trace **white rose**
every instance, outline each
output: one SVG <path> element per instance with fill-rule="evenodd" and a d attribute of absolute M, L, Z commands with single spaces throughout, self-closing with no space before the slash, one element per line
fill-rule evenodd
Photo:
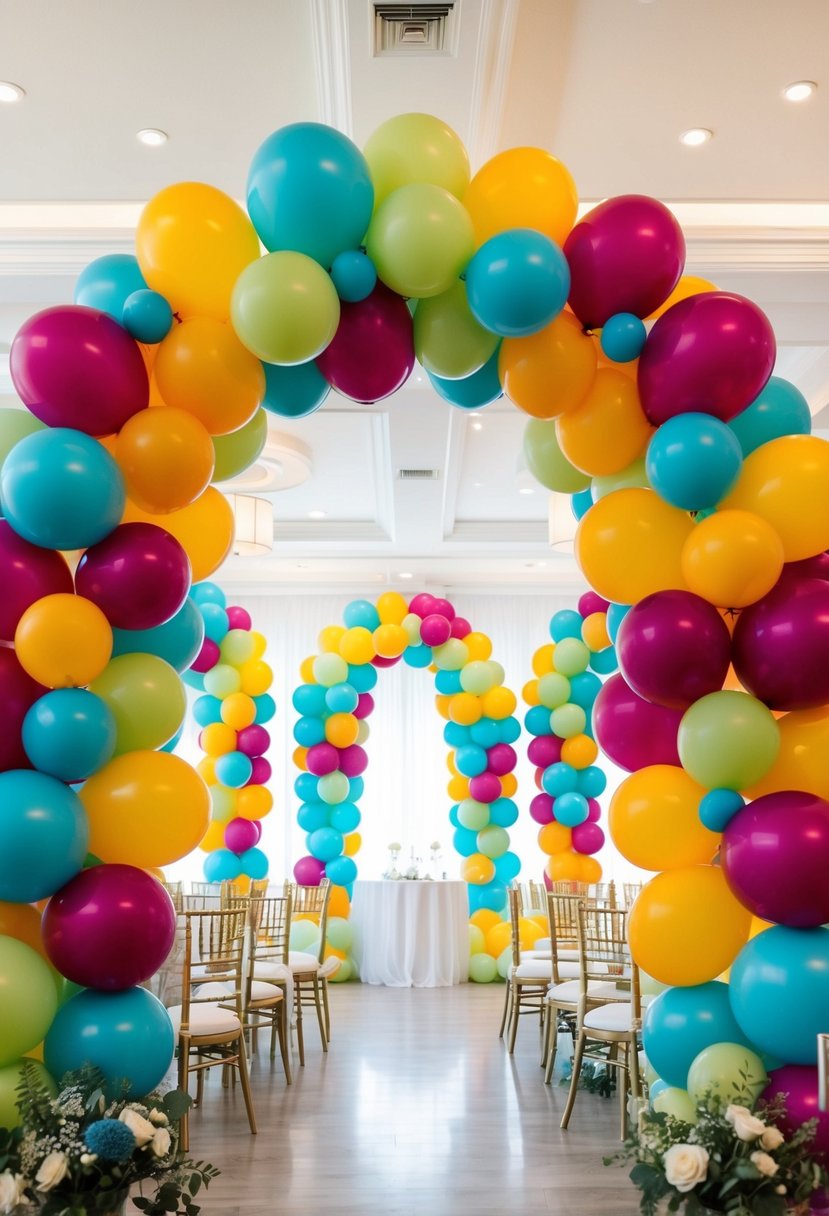
<path fill-rule="evenodd" d="M 787 1190 L 786 1185 L 780 1184 L 775 1187 L 775 1194 L 785 1195 Z"/>
<path fill-rule="evenodd" d="M 123 1122 L 132 1132 L 135 1137 L 138 1147 L 142 1147 L 152 1141 L 156 1130 L 152 1123 L 130 1108 L 125 1108 L 119 1116 L 119 1121 Z"/>
<path fill-rule="evenodd" d="M 23 1192 L 24 1184 L 21 1176 L 6 1171 L 0 1174 L 0 1212 L 7 1216 L 21 1203 L 26 1201 Z"/>
<path fill-rule="evenodd" d="M 37 1190 L 44 1192 L 51 1190 L 63 1180 L 68 1171 L 68 1160 L 65 1153 L 58 1151 L 53 1151 L 46 1156 L 40 1166 L 35 1178 L 35 1185 Z"/>
<path fill-rule="evenodd" d="M 764 1149 L 772 1151 L 781 1146 L 784 1142 L 784 1136 L 777 1127 L 767 1127 L 760 1137 L 760 1143 Z"/>
<path fill-rule="evenodd" d="M 778 1165 L 770 1155 L 761 1151 L 756 1151 L 750 1154 L 750 1160 L 756 1167 L 761 1174 L 766 1177 L 773 1177 L 778 1171 Z"/>
<path fill-rule="evenodd" d="M 747 1142 L 757 1139 L 767 1130 L 764 1123 L 753 1115 L 749 1109 L 743 1106 L 731 1104 L 726 1108 L 725 1119 L 734 1126 L 735 1133 L 740 1140 Z"/>
<path fill-rule="evenodd" d="M 709 1152 L 700 1146 L 685 1144 L 671 1146 L 665 1154 L 663 1161 L 667 1182 L 681 1193 L 689 1192 L 699 1183 L 706 1179 L 709 1159 Z"/>
<path fill-rule="evenodd" d="M 171 1144 L 171 1136 L 169 1130 L 160 1126 L 154 1133 L 151 1143 L 151 1148 L 153 1155 L 160 1158 L 169 1155 Z"/>
<path fill-rule="evenodd" d="M 148 1117 L 150 1122 L 155 1125 L 163 1127 L 167 1126 L 169 1121 L 165 1113 L 157 1108 L 154 1108 L 150 1110 Z"/>

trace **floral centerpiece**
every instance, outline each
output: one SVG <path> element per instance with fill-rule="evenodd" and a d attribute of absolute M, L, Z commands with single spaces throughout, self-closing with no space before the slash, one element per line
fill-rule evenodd
<path fill-rule="evenodd" d="M 179 1090 L 135 1100 L 107 1096 L 103 1074 L 90 1067 L 67 1074 L 56 1097 L 44 1087 L 36 1068 L 25 1068 L 17 1097 L 22 1124 L 14 1129 L 0 1129 L 0 1214 L 39 1213 L 43 1216 L 106 1216 L 120 1211 L 133 1184 L 148 1181 L 155 1185 L 153 1196 L 136 1195 L 132 1203 L 149 1216 L 168 1212 L 196 1216 L 200 1209 L 194 1198 L 219 1172 L 208 1163 L 177 1160 L 179 1120 L 193 1101 Z"/>
<path fill-rule="evenodd" d="M 776 1125 L 786 1113 L 781 1098 L 764 1105 L 754 1112 L 744 1105 L 725 1105 L 713 1095 L 697 1106 L 697 1122 L 691 1123 L 663 1112 L 644 1111 L 637 1127 L 618 1154 L 605 1159 L 605 1165 L 624 1159 L 635 1162 L 629 1177 L 641 1192 L 640 1211 L 646 1216 L 664 1212 L 683 1212 L 688 1216 L 701 1216 L 705 1213 L 727 1213 L 731 1216 L 778 1216 L 809 1212 L 809 1196 L 827 1184 L 827 1172 L 809 1152 L 817 1121 L 806 1122 L 787 1138 Z"/>

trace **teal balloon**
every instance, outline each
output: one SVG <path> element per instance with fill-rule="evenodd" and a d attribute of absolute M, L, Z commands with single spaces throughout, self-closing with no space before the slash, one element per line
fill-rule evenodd
<path fill-rule="evenodd" d="M 730 421 L 728 425 L 736 437 L 745 457 L 767 442 L 790 434 L 809 434 L 811 430 L 811 415 L 807 400 L 795 386 L 783 378 L 772 376 L 758 397 L 744 410 Z"/>
<path fill-rule="evenodd" d="M 204 676 L 200 673 L 188 669 L 180 673 L 181 678 L 185 684 L 197 691 L 201 692 L 205 692 Z"/>
<path fill-rule="evenodd" d="M 263 364 L 266 384 L 265 396 L 260 404 L 271 413 L 281 417 L 294 418 L 306 417 L 321 407 L 330 391 L 330 386 L 313 361 L 292 365 Z"/>
<path fill-rule="evenodd" d="M 503 828 L 509 828 L 517 822 L 520 813 L 516 804 L 511 798 L 501 797 L 490 804 L 490 823 Z"/>
<path fill-rule="evenodd" d="M 314 684 L 304 684 L 297 686 L 292 695 L 292 704 L 299 714 L 305 716 L 318 717 L 322 718 L 326 714 L 327 689 L 320 685 Z"/>
<path fill-rule="evenodd" d="M 615 647 L 611 645 L 599 651 L 592 653 L 589 666 L 596 673 L 600 675 L 607 675 L 615 672 L 618 666 L 618 660 Z"/>
<path fill-rule="evenodd" d="M 209 694 L 197 698 L 193 705 L 193 716 L 198 725 L 202 727 L 221 722 L 221 700 Z"/>
<path fill-rule="evenodd" d="M 644 1021 L 643 1044 L 646 1056 L 654 1069 L 670 1086 L 685 1089 L 691 1064 L 701 1051 L 717 1043 L 726 1042 L 749 1045 L 748 1040 L 738 1025 L 731 1008 L 728 985 L 719 981 L 711 981 L 699 985 L 669 988 L 662 992 L 648 1005 Z"/>
<path fill-rule="evenodd" d="M 188 669 L 201 650 L 205 634 L 205 619 L 196 603 L 189 596 L 181 608 L 170 620 L 155 628 L 144 630 L 133 630 L 113 629 L 113 657 L 129 653 L 150 653 L 166 661 L 180 674 Z M 210 721 L 220 721 L 218 717 Z"/>
<path fill-rule="evenodd" d="M 549 629 L 552 640 L 558 644 L 566 638 L 577 639 L 581 642 L 581 632 L 583 621 L 581 614 L 571 609 L 563 609 L 556 612 L 550 620 Z"/>
<path fill-rule="evenodd" d="M 140 1097 L 152 1091 L 164 1076 L 173 1057 L 175 1041 L 171 1020 L 161 1002 L 148 990 L 138 987 L 110 994 L 85 988 L 61 1006 L 46 1036 L 44 1047 L 44 1062 L 51 1075 L 58 1078 L 87 1064 L 95 1066 L 104 1074 L 110 1095 L 120 1094 L 124 1081 L 133 1097 Z"/>
<path fill-rule="evenodd" d="M 380 625 L 380 618 L 376 606 L 369 601 L 360 599 L 352 601 L 346 605 L 343 614 L 344 625 L 348 628 L 362 627 L 372 631 Z"/>
<path fill-rule="evenodd" d="M 241 872 L 254 881 L 261 881 L 267 877 L 269 866 L 267 855 L 260 849 L 254 846 L 244 851 L 239 857 Z"/>
<path fill-rule="evenodd" d="M 666 502 L 682 510 L 693 511 L 715 507 L 737 481 L 742 464 L 742 451 L 738 439 L 730 427 L 711 415 L 700 413 L 682 413 L 668 419 L 651 438 L 646 454 L 646 470 L 648 479 L 655 490 Z"/>
<path fill-rule="evenodd" d="M 217 604 L 207 603 L 200 606 L 204 627 L 205 636 L 216 643 L 221 643 L 229 629 L 229 620 L 227 610 Z"/>
<path fill-rule="evenodd" d="M 475 831 L 459 825 L 455 830 L 453 834 L 453 847 L 458 854 L 463 857 L 467 857 L 471 856 L 478 851 L 477 839 L 479 834 Z"/>
<path fill-rule="evenodd" d="M 353 832 L 358 828 L 361 821 L 361 813 L 355 804 L 349 800 L 334 805 L 328 808 L 328 820 L 331 826 L 341 833 L 346 834 Z"/>
<path fill-rule="evenodd" d="M 50 428 L 30 435 L 18 442 L 6 458 L 0 471 L 0 497 L 5 517 L 18 535 L 40 547 L 63 550 L 86 549 L 106 537 L 120 523 L 126 500 L 123 478 L 116 462 L 97 440 L 82 432 L 66 428 Z"/>
<path fill-rule="evenodd" d="M 547 236 L 535 230 L 519 228 L 499 233 L 484 243 L 473 256 L 466 269 L 466 290 L 471 312 L 481 326 L 503 337 L 523 337 L 537 332 L 551 322 L 564 308 L 570 289 L 570 270 L 562 250 Z"/>
<path fill-rule="evenodd" d="M 213 603 L 217 604 L 223 608 L 226 608 L 227 604 L 226 596 L 223 590 L 216 584 L 208 581 L 204 581 L 193 585 L 190 591 L 190 596 L 198 606 L 209 603 Z"/>
<path fill-rule="evenodd" d="M 310 854 L 323 862 L 329 862 L 343 853 L 343 834 L 330 826 L 324 826 L 311 833 L 307 839 L 307 847 Z"/>
<path fill-rule="evenodd" d="M 255 706 L 255 718 L 254 720 L 257 725 L 263 724 L 273 719 L 276 712 L 276 702 L 270 694 L 266 693 L 257 696 L 253 698 Z"/>
<path fill-rule="evenodd" d="M 327 826 L 329 818 L 329 807 L 324 803 L 316 801 L 309 801 L 301 805 L 297 813 L 297 823 L 304 832 L 311 834 Z"/>
<path fill-rule="evenodd" d="M 76 282 L 73 297 L 74 303 L 103 311 L 121 323 L 125 303 L 132 294 L 149 288 L 138 265 L 137 258 L 131 254 L 109 254 L 96 259 L 83 269 Z"/>
<path fill-rule="evenodd" d="M 556 820 L 568 827 L 574 827 L 587 821 L 589 814 L 587 798 L 582 794 L 575 792 L 569 792 L 556 797 L 553 806 L 553 812 Z"/>
<path fill-rule="evenodd" d="M 377 274 L 374 264 L 365 252 L 357 249 L 343 251 L 336 256 L 331 267 L 331 276 L 340 299 L 350 303 L 360 302 L 369 296 L 376 286 Z"/>
<path fill-rule="evenodd" d="M 516 854 L 510 851 L 506 851 L 494 860 L 495 872 L 496 879 L 502 884 L 507 885 L 516 879 L 521 869 L 521 864 L 520 860 Z"/>
<path fill-rule="evenodd" d="M 477 776 L 486 771 L 488 763 L 487 751 L 474 743 L 470 743 L 457 748 L 455 755 L 455 765 L 463 777 L 472 777 Z"/>
<path fill-rule="evenodd" d="M 409 646 L 404 650 L 403 655 L 404 662 L 409 666 L 415 669 L 423 669 L 429 666 L 433 662 L 432 648 L 422 643 L 416 646 Z"/>
<path fill-rule="evenodd" d="M 101 698 L 88 690 L 79 688 L 65 688 L 51 691 L 34 703 L 25 716 L 22 728 L 22 740 L 27 756 L 35 768 L 63 782 L 77 782 L 88 778 L 112 758 L 116 744 L 116 723 L 113 713 Z"/>
<path fill-rule="evenodd" d="M 580 521 L 587 512 L 594 504 L 592 489 L 588 487 L 571 495 L 571 508 L 576 521 Z"/>
<path fill-rule="evenodd" d="M 647 333 L 644 323 L 639 317 L 629 313 L 618 313 L 608 319 L 602 328 L 600 342 L 602 351 L 608 359 L 618 363 L 626 363 L 638 358 L 646 341 Z"/>
<path fill-rule="evenodd" d="M 370 663 L 360 665 L 348 665 L 347 682 L 353 686 L 359 693 L 369 692 L 376 686 L 378 675 L 377 669 Z"/>
<path fill-rule="evenodd" d="M 340 886 L 346 886 L 354 881 L 357 876 L 357 866 L 353 859 L 347 856 L 339 856 L 326 863 L 326 875 L 332 884 Z"/>
<path fill-rule="evenodd" d="M 238 789 L 245 785 L 252 775 L 252 763 L 249 757 L 240 751 L 233 751 L 219 756 L 215 763 L 215 771 L 217 780 L 222 784 L 230 788 Z"/>
<path fill-rule="evenodd" d="M 241 867 L 238 856 L 226 848 L 220 848 L 208 854 L 203 863 L 203 871 L 206 881 L 211 882 L 233 881 L 241 875 Z"/>
<path fill-rule="evenodd" d="M 72 878 L 82 867 L 87 853 L 89 832 L 86 814 L 78 796 L 61 781 L 40 771 L 10 770 L 0 774 L 0 902 L 31 903 L 50 896 Z"/>
<path fill-rule="evenodd" d="M 282 127 L 267 138 L 255 153 L 248 175 L 247 190 L 248 212 L 260 238 L 268 251 L 292 250 L 308 255 L 328 270 L 339 253 L 358 248 L 368 228 L 374 205 L 374 190 L 366 160 L 355 144 L 334 128 L 319 123 L 303 122 Z"/>
<path fill-rule="evenodd" d="M 482 409 L 502 396 L 503 392 L 498 372 L 499 347 L 495 351 L 482 367 L 471 375 L 461 379 L 445 379 L 427 371 L 428 379 L 439 396 L 449 403 L 463 409 Z"/>
<path fill-rule="evenodd" d="M 699 817 L 704 826 L 711 831 L 720 833 L 724 831 L 727 825 L 737 812 L 745 806 L 745 800 L 736 790 L 725 788 L 719 788 L 708 791 L 702 798 L 699 805 Z"/>
<path fill-rule="evenodd" d="M 168 741 L 159 748 L 160 751 L 171 753 L 175 751 L 182 739 L 184 731 L 184 722 L 182 725 Z"/>
<path fill-rule="evenodd" d="M 611 603 L 607 611 L 607 624 L 608 632 L 612 642 L 615 643 L 620 626 L 625 617 L 631 609 L 631 605 L 626 605 Z"/>
<path fill-rule="evenodd" d="M 173 313 L 170 305 L 162 294 L 145 288 L 134 291 L 125 301 L 120 321 L 129 334 L 137 341 L 152 345 L 159 343 L 166 337 L 172 327 Z"/>

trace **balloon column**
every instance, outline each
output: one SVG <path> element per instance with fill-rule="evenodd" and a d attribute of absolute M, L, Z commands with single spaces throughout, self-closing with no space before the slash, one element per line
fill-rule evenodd
<path fill-rule="evenodd" d="M 572 881 L 593 884 L 601 880 L 602 868 L 595 856 L 605 844 L 605 834 L 599 824 L 601 810 L 598 799 L 608 784 L 604 772 L 595 763 L 599 753 L 591 728 L 592 708 L 603 683 L 600 677 L 616 670 L 616 654 L 608 633 L 608 602 L 593 592 L 586 592 L 579 600 L 577 610 L 556 611 L 550 622 L 551 642 L 539 648 L 533 657 L 534 678 L 525 685 L 522 696 L 529 706 L 524 725 L 532 736 L 527 755 L 536 768 L 536 783 L 540 790 L 529 805 L 532 818 L 540 825 L 538 839 L 542 851 L 550 857 L 545 869 L 545 882 Z"/>
<path fill-rule="evenodd" d="M 354 858 L 361 846 L 359 801 L 369 757 L 363 745 L 369 737 L 368 717 L 374 709 L 373 690 L 380 670 L 403 660 L 408 666 L 435 671 L 436 707 L 446 722 L 444 737 L 450 748 L 448 794 L 455 804 L 450 811 L 456 851 L 462 856 L 461 875 L 469 885 L 470 911 L 500 912 L 506 901 L 506 885 L 517 876 L 521 864 L 509 847 L 508 827 L 517 820 L 514 743 L 520 732 L 514 694 L 503 685 L 504 669 L 491 658 L 492 642 L 459 616 L 449 601 L 422 592 L 408 601 L 397 592 L 386 592 L 375 603 L 356 599 L 344 609 L 344 624 L 327 626 L 319 636 L 320 653 L 307 659 L 300 670 L 303 682 L 293 693 L 293 705 L 300 716 L 293 730 L 298 745 L 293 758 L 302 771 L 294 785 L 301 802 L 297 823 L 306 833 L 307 854 L 293 866 L 296 881 L 315 886 L 326 876 L 333 885 L 329 942 L 345 958 L 335 978 L 348 979 L 354 966 L 345 953 L 349 935 L 343 930 L 357 868 Z M 472 978 L 487 983 L 497 977 L 495 958 L 475 952 L 470 965 Z"/>
<path fill-rule="evenodd" d="M 199 845 L 207 854 L 203 870 L 207 881 L 233 880 L 247 888 L 252 880 L 267 878 L 269 860 L 258 846 L 261 836 L 261 819 L 271 811 L 274 799 L 267 787 L 272 768 L 265 755 L 271 740 L 265 724 L 273 718 L 277 707 L 268 691 L 272 682 L 272 670 L 262 657 L 267 646 L 264 636 L 251 630 L 251 617 L 243 607 L 227 604 L 224 592 L 213 582 L 196 584 L 191 593 L 203 620 L 204 641 L 185 678 L 192 686 L 204 691 L 194 704 L 194 716 L 202 729 L 198 740 L 206 755 L 197 768 L 207 785 L 211 796 L 211 823 Z"/>

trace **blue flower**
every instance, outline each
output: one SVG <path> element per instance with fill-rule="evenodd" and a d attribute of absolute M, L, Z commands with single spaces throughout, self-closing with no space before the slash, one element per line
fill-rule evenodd
<path fill-rule="evenodd" d="M 131 1130 L 123 1123 L 115 1119 L 105 1118 L 90 1124 L 85 1133 L 85 1140 L 88 1150 L 107 1161 L 122 1162 L 129 1159 L 136 1147 L 136 1140 Z"/>

